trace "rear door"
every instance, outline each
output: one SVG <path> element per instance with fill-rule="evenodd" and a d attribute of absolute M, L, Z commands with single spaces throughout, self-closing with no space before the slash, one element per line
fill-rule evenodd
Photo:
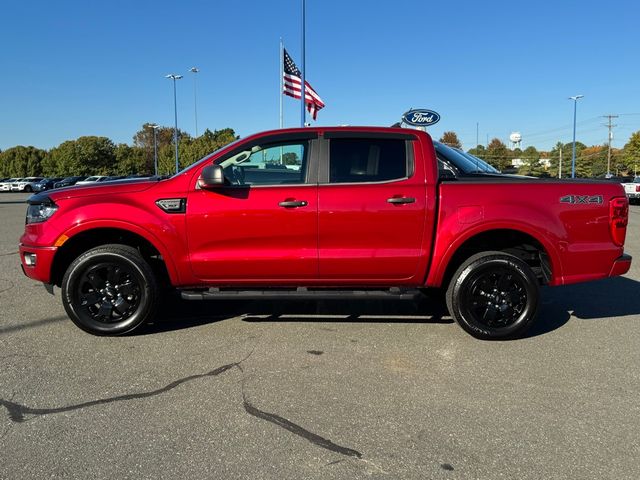
<path fill-rule="evenodd" d="M 343 283 L 378 284 L 388 282 L 413 284 L 418 283 L 420 258 L 426 258 L 427 246 L 423 245 L 426 207 L 426 184 L 423 163 L 415 158 L 421 154 L 414 136 L 409 134 L 362 134 L 347 132 L 325 132 L 321 157 L 318 192 L 319 238 L 319 273 L 321 279 Z"/>

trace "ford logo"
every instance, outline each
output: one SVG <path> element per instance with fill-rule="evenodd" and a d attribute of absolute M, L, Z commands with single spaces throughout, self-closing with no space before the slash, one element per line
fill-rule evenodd
<path fill-rule="evenodd" d="M 413 109 L 403 114 L 402 121 L 407 124 L 414 126 L 428 126 L 432 125 L 436 123 L 440 120 L 440 115 L 436 112 L 431 110 L 423 109 Z"/>

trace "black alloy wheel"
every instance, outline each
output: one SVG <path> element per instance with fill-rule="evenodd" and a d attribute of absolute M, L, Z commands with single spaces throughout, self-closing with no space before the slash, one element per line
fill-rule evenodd
<path fill-rule="evenodd" d="M 501 252 L 484 252 L 471 257 L 461 265 L 454 275 L 448 288 L 446 298 L 449 311 L 458 324 L 469 333 L 477 338 L 486 339 L 505 339 L 518 337 L 525 333 L 535 319 L 539 301 L 539 287 L 537 278 L 529 266 L 522 260 L 512 255 Z"/>
<path fill-rule="evenodd" d="M 130 332 L 153 317 L 158 297 L 158 287 L 152 270 L 137 250 L 129 246 L 112 244 L 97 247 L 82 254 L 69 266 L 62 282 L 62 296 L 64 307 L 72 321 L 83 330 L 96 335 L 116 335 Z"/>

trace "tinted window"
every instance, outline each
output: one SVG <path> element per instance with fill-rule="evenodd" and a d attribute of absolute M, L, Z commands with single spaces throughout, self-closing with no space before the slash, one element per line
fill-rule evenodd
<path fill-rule="evenodd" d="M 330 139 L 330 183 L 378 182 L 400 179 L 407 177 L 407 165 L 406 144 L 404 140 L 394 139 Z"/>

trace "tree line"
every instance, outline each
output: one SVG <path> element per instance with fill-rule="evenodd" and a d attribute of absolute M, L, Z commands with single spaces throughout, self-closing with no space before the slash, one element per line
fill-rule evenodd
<path fill-rule="evenodd" d="M 99 175 L 154 174 L 154 130 L 147 122 L 133 137 L 133 144 L 116 144 L 107 137 L 95 136 L 84 136 L 74 140 L 69 140 L 49 150 L 45 150 L 30 146 L 16 146 L 0 152 L 0 177 Z M 517 173 L 528 175 L 557 177 L 560 169 L 560 158 L 562 158 L 562 177 L 571 175 L 572 143 L 556 144 L 551 151 L 539 151 L 532 145 L 523 150 L 510 150 L 499 138 L 495 138 L 486 146 L 480 145 L 468 151 L 502 171 L 509 170 L 514 159 L 521 159 L 523 163 Z M 200 136 L 195 138 L 178 129 L 179 161 L 181 169 L 190 165 L 212 152 L 239 138 L 231 127 L 213 131 L 208 129 Z M 576 176 L 585 178 L 602 176 L 607 173 L 608 145 L 587 146 L 580 142 L 576 142 Z M 611 149 L 610 172 L 617 175 L 634 175 L 640 164 L 640 131 L 633 133 L 622 149 Z M 156 132 L 158 159 L 158 175 L 173 174 L 175 170 L 174 129 L 170 127 L 159 127 Z M 461 149 L 462 145 L 454 131 L 444 132 L 440 139 L 442 143 Z M 540 159 L 548 159 L 550 164 L 548 168 L 541 163 Z"/>
<path fill-rule="evenodd" d="M 573 143 L 558 143 L 549 151 L 539 151 L 532 145 L 523 150 L 518 149 L 510 150 L 499 138 L 495 138 L 486 146 L 480 145 L 469 150 L 470 153 L 482 159 L 501 171 L 510 170 L 513 159 L 520 159 L 523 164 L 518 168 L 517 173 L 525 175 L 558 177 L 561 169 L 562 177 L 569 177 L 571 173 L 571 166 Z M 599 145 L 589 146 L 577 141 L 576 146 L 576 176 L 584 178 L 602 177 L 607 173 L 608 159 L 608 145 Z M 627 143 L 620 149 L 611 148 L 610 172 L 615 175 L 634 175 L 640 165 L 640 131 L 636 131 L 630 137 Z M 458 148 L 463 147 L 455 132 L 450 131 L 444 133 L 440 139 L 442 143 Z M 550 164 L 548 168 L 539 160 L 548 159 Z"/>
<path fill-rule="evenodd" d="M 107 175 L 154 174 L 154 129 L 147 122 L 134 136 L 132 145 L 121 143 L 116 145 L 110 138 L 98 136 L 84 136 L 74 140 L 68 140 L 49 150 L 45 150 L 30 146 L 16 146 L 0 152 L 0 177 L 17 177 L 38 176 L 53 177 L 83 175 Z M 210 153 L 239 138 L 231 127 L 213 131 L 208 129 L 197 139 L 178 129 L 179 161 L 180 169 L 190 165 Z M 159 127 L 156 132 L 159 175 L 175 173 L 174 129 L 169 127 Z"/>

